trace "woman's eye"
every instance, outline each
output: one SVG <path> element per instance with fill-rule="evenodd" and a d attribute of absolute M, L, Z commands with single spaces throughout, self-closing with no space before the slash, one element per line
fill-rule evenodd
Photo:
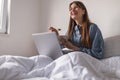
<path fill-rule="evenodd" d="M 80 7 L 73 7 L 75 8 L 70 8 L 69 11 L 76 10 L 80 9 L 78 8 Z"/>
<path fill-rule="evenodd" d="M 75 9 L 78 9 L 80 7 L 75 7 Z"/>

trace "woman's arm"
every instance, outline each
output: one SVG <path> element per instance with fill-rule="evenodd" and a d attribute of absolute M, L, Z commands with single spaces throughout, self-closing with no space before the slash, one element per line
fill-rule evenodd
<path fill-rule="evenodd" d="M 74 45 L 69 41 L 65 38 L 60 36 L 61 40 L 60 39 L 60 44 L 67 48 L 71 49 L 75 51 L 79 51 L 80 49 L 80 48 Z"/>
<path fill-rule="evenodd" d="M 90 49 L 86 48 L 82 48 L 81 46 L 80 51 L 84 52 L 98 59 L 102 59 L 103 57 L 104 41 L 100 30 L 97 26 L 98 25 L 93 25 L 92 29 L 89 31 L 91 32 L 90 35 L 92 39 L 92 48 Z M 95 28 L 95 26 L 96 26 L 96 27 Z"/>
<path fill-rule="evenodd" d="M 62 45 L 65 45 L 63 46 L 73 50 L 78 51 L 84 52 L 98 59 L 102 59 L 103 58 L 103 54 L 104 42 L 100 29 L 96 26 L 98 25 L 92 24 L 94 25 L 91 25 L 90 35 L 92 43 L 92 45 L 91 49 L 90 49 L 83 47 L 78 47 L 74 45 L 69 41 L 67 41 L 63 39 L 62 38 L 63 42 L 62 40 Z"/>

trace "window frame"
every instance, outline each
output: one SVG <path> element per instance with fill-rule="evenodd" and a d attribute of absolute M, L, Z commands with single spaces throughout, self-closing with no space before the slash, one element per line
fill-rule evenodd
<path fill-rule="evenodd" d="M 1 11 L 2 9 L 1 13 L 2 12 L 0 16 L 1 16 L 0 20 L 1 18 L 0 22 L 1 20 L 0 24 L 1 23 L 0 25 L 1 29 L 0 30 L 0 34 L 9 34 L 10 26 L 10 0 L 3 0 L 2 4 L 3 2 L 2 6 L 1 4 L 2 8 Z"/>

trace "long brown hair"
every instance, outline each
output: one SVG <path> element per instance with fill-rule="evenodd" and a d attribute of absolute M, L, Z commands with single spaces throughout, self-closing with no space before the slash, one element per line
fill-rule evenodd
<path fill-rule="evenodd" d="M 80 31 L 81 33 L 81 42 L 79 42 L 87 48 L 91 48 L 91 42 L 90 37 L 89 28 L 91 23 L 89 19 L 87 10 L 85 6 L 82 2 L 78 1 L 73 1 L 71 4 L 70 2 L 69 9 L 73 3 L 75 4 L 82 9 L 85 10 L 85 14 L 83 15 L 83 19 L 82 30 Z M 71 39 L 73 31 L 73 29 L 76 24 L 76 23 L 70 16 L 70 19 L 68 29 L 68 35 L 69 39 Z"/>

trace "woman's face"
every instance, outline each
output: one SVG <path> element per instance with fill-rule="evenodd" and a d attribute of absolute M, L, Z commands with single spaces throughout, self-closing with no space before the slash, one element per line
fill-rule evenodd
<path fill-rule="evenodd" d="M 74 3 L 70 6 L 69 12 L 70 10 L 70 17 L 74 20 L 78 20 L 83 18 L 81 17 L 85 14 L 85 10 L 84 10 L 78 6 Z"/>

